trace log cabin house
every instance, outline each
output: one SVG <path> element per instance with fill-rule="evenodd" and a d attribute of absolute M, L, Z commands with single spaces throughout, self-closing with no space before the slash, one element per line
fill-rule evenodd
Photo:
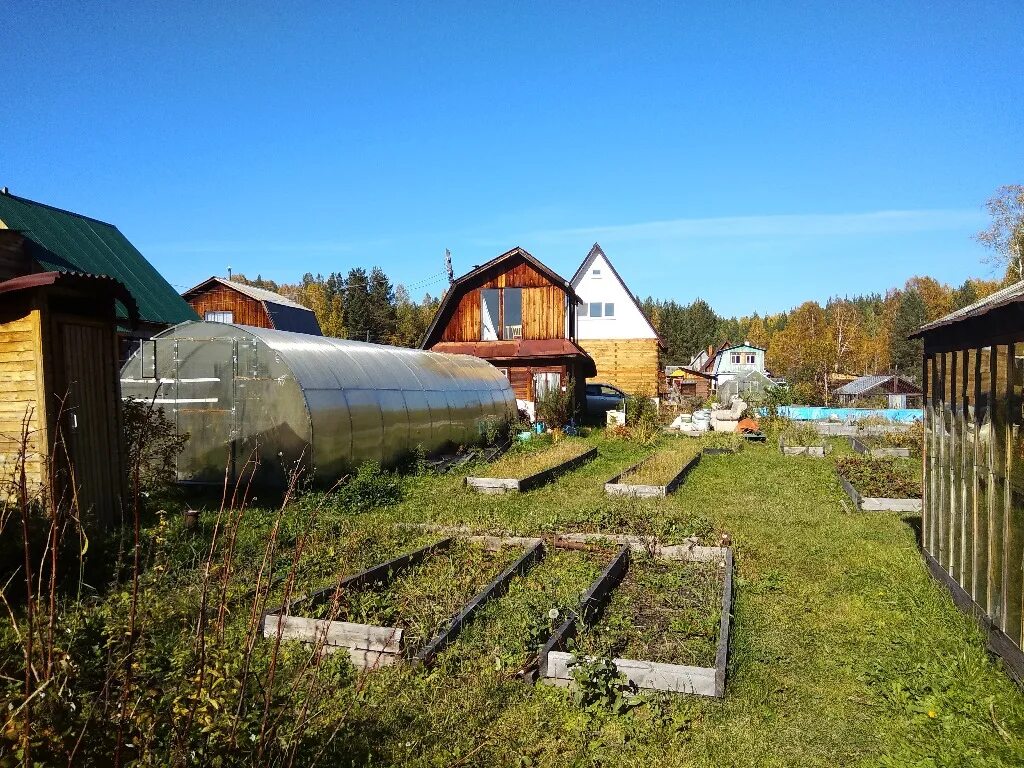
<path fill-rule="evenodd" d="M 182 297 L 204 321 L 229 323 L 316 335 L 323 335 L 315 315 L 312 310 L 280 294 L 250 285 L 213 276 L 183 293 Z"/>
<path fill-rule="evenodd" d="M 117 281 L 108 277 L 67 272 L 33 270 L 32 243 L 15 231 L 0 229 L 0 382 L 5 394 L 0 403 L 0 499 L 18 498 L 23 490 L 30 503 L 52 504 L 70 513 L 73 508 L 85 524 L 108 528 L 120 519 L 127 485 L 121 434 L 117 306 L 124 310 L 129 327 L 138 312 L 132 295 Z"/>
<path fill-rule="evenodd" d="M 521 248 L 516 247 L 455 280 L 444 297 L 421 343 L 421 348 L 439 352 L 470 355 L 483 358 L 505 373 L 518 400 L 531 403 L 549 387 L 566 387 L 571 379 L 574 383 L 574 396 L 579 409 L 584 405 L 586 379 L 596 374 L 595 362 L 576 342 L 576 309 L 579 299 L 570 283 Z"/>
<path fill-rule="evenodd" d="M 664 345 L 657 332 L 645 315 L 635 296 L 629 289 L 599 244 L 595 243 L 571 280 L 571 284 L 582 300 L 578 310 L 578 337 L 580 345 L 594 359 L 597 371 L 595 375 L 600 382 L 615 385 L 627 393 L 656 397 L 659 393 L 660 353 Z"/>
<path fill-rule="evenodd" d="M 127 307 L 120 299 L 116 303 L 120 358 L 124 360 L 139 341 L 180 322 L 197 319 L 196 314 L 172 287 L 114 225 L 99 220 L 13 195 L 4 187 L 0 192 L 0 229 L 20 232 L 25 241 L 19 268 L 23 273 L 53 272 L 89 274 L 113 278 L 127 289 L 138 309 L 138 321 L 132 324 Z"/>

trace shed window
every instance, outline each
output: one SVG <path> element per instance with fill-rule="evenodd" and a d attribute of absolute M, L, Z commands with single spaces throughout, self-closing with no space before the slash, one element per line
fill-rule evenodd
<path fill-rule="evenodd" d="M 590 317 L 595 318 L 601 318 L 602 316 L 603 305 L 599 302 L 592 302 L 589 306 L 589 311 Z"/>
<path fill-rule="evenodd" d="M 233 323 L 233 311 L 206 311 L 204 318 L 208 322 Z"/>
<path fill-rule="evenodd" d="M 499 289 L 482 289 L 481 294 L 481 341 L 498 340 L 499 316 Z"/>

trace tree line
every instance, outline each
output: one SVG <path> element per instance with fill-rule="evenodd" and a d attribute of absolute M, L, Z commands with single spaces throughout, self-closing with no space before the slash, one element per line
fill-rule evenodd
<path fill-rule="evenodd" d="M 426 292 L 417 303 L 403 285 L 394 286 L 382 268 L 374 267 L 368 272 L 362 267 L 353 267 L 345 274 L 333 272 L 326 276 L 306 273 L 298 284 L 278 283 L 258 277 L 249 280 L 243 275 L 234 275 L 233 280 L 276 292 L 312 310 L 325 336 L 416 348 L 433 317 L 440 301 Z"/>

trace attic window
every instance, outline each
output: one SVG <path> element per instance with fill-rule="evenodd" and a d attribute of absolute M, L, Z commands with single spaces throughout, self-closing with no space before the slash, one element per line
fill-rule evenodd
<path fill-rule="evenodd" d="M 602 317 L 602 311 L 603 305 L 599 302 L 591 302 L 589 308 L 589 313 L 590 317 L 594 318 L 598 318 Z"/>
<path fill-rule="evenodd" d="M 233 323 L 233 311 L 206 311 L 204 317 L 205 321 L 210 322 L 229 323 Z"/>
<path fill-rule="evenodd" d="M 600 278 L 601 276 L 601 269 L 597 268 L 593 268 L 595 269 L 592 269 L 592 276 L 596 278 Z"/>
<path fill-rule="evenodd" d="M 588 315 L 589 305 L 585 302 L 578 306 L 578 310 L 577 313 L 579 317 L 587 317 Z"/>
<path fill-rule="evenodd" d="M 604 303 L 604 317 L 614 317 L 615 312 L 614 311 L 614 307 L 615 307 L 614 303 Z"/>

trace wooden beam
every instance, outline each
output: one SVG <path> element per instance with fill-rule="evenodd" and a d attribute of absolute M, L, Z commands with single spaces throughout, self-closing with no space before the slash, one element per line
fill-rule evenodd
<path fill-rule="evenodd" d="M 323 619 L 316 619 L 293 616 L 271 615 L 264 618 L 263 629 L 263 637 L 270 637 L 280 633 L 281 639 L 298 639 L 307 642 L 321 642 L 327 646 L 339 646 L 362 650 L 396 654 L 400 652 L 403 632 L 401 628 L 369 625 Z"/>

